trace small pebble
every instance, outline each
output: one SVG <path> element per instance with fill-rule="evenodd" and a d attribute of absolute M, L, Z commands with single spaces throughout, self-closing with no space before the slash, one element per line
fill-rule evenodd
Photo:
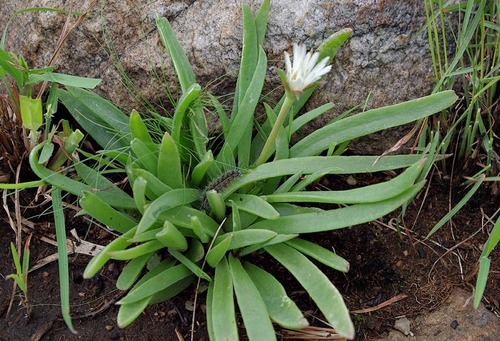
<path fill-rule="evenodd" d="M 459 324 L 457 320 L 453 320 L 450 325 L 450 326 L 452 329 L 456 329 L 457 328 Z"/>
<path fill-rule="evenodd" d="M 355 186 L 357 183 L 357 181 L 352 175 L 350 176 L 346 179 L 347 184 L 352 185 L 350 186 Z"/>
<path fill-rule="evenodd" d="M 113 328 L 113 326 L 111 325 L 106 325 L 105 327 L 107 331 L 111 331 Z"/>
<path fill-rule="evenodd" d="M 406 336 L 411 336 L 415 335 L 411 332 L 411 323 L 406 317 L 402 317 L 402 318 L 396 320 L 393 328 L 401 332 Z"/>
<path fill-rule="evenodd" d="M 189 311 L 193 311 L 194 309 L 194 302 L 190 300 L 187 300 L 185 303 L 185 309 Z"/>

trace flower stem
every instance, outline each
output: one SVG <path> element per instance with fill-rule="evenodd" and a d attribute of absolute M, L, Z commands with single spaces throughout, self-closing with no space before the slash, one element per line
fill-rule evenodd
<path fill-rule="evenodd" d="M 267 160 L 270 155 L 272 147 L 277 137 L 279 131 L 282 127 L 284 121 L 295 99 L 295 95 L 287 93 L 284 101 L 277 118 L 261 152 L 258 158 L 254 164 L 254 166 L 258 166 L 262 164 Z"/>

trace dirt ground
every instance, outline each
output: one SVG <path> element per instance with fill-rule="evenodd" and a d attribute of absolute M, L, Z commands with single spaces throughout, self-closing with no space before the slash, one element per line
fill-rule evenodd
<path fill-rule="evenodd" d="M 461 287 L 472 292 L 476 277 L 476 263 L 488 234 L 493 225 L 490 218 L 500 207 L 500 197 L 491 194 L 491 188 L 483 186 L 453 220 L 453 224 L 448 224 L 426 241 L 425 236 L 439 219 L 447 212 L 449 206 L 456 204 L 465 193 L 463 188 L 455 187 L 451 190 L 446 182 L 434 180 L 427 193 L 422 192 L 408 208 L 402 220 L 398 221 L 399 211 L 375 222 L 337 231 L 312 235 L 308 238 L 334 250 L 350 262 L 350 271 L 346 275 L 322 267 L 343 295 L 350 310 L 356 327 L 356 340 L 367 340 L 386 335 L 394 323 L 395 318 L 401 316 L 414 317 L 436 309 L 447 298 L 454 288 Z M 83 280 L 82 273 L 90 257 L 81 255 L 70 258 L 71 310 L 77 335 L 71 334 L 61 319 L 59 303 L 58 262 L 53 262 L 29 274 L 29 302 L 31 313 L 27 316 L 26 305 L 18 295 L 14 298 L 11 311 L 7 314 L 14 284 L 4 276 L 14 272 L 9 244 L 14 238 L 3 210 L 1 214 L 3 224 L 0 243 L 0 321 L 0 340 L 190 340 L 194 286 L 170 301 L 148 308 L 131 327 L 121 330 L 116 326 L 117 307 L 113 304 L 121 294 L 114 286 L 119 273 L 120 263 L 111 263 L 93 280 Z M 270 269 L 287 288 L 289 294 L 306 314 L 313 326 L 326 327 L 321 321 L 321 316 L 302 288 L 281 267 L 262 257 L 262 267 Z M 45 242 L 40 238 L 55 234 L 48 215 L 41 215 L 39 210 L 35 213 L 26 209 L 22 215 L 34 224 L 31 246 L 31 263 L 56 252 L 56 247 Z M 500 316 L 500 253 L 498 249 L 492 253 L 490 274 L 483 302 L 488 309 Z M 68 209 L 67 228 L 76 228 L 81 238 L 99 244 L 105 244 L 111 237 L 80 218 L 74 218 Z M 201 295 L 198 300 L 193 340 L 208 340 L 203 312 L 205 296 Z M 348 178 L 337 177 L 323 180 L 322 185 L 344 184 Z M 367 175 L 355 179 L 360 185 L 374 180 Z M 277 330 L 283 336 L 285 332 Z"/>

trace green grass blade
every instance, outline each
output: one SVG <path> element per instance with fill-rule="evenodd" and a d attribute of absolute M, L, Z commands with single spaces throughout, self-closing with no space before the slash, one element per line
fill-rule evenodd
<path fill-rule="evenodd" d="M 474 185 L 460 201 L 456 206 L 443 217 L 441 218 L 427 235 L 426 238 L 428 238 L 434 234 L 437 231 L 453 217 L 470 199 L 479 188 L 481 186 L 482 182 L 483 181 L 477 181 Z"/>
<path fill-rule="evenodd" d="M 284 328 L 291 329 L 303 329 L 309 325 L 309 323 L 295 303 L 287 294 L 284 288 L 278 280 L 269 273 L 250 263 L 245 263 L 244 268 L 252 280 L 259 291 L 262 298 L 267 308 L 267 312 L 273 321 Z"/>
<path fill-rule="evenodd" d="M 229 268 L 231 273 L 238 306 L 241 313 L 247 334 L 250 341 L 272 340 L 276 340 L 276 336 L 264 302 L 259 291 L 246 271 L 238 259 L 231 255 L 229 257 Z"/>
<path fill-rule="evenodd" d="M 306 176 L 296 184 L 294 185 L 290 191 L 291 192 L 299 192 L 301 191 L 308 186 L 319 180 L 325 176 L 329 173 L 329 171 L 321 170 L 323 171 L 318 171 L 310 174 Z"/>
<path fill-rule="evenodd" d="M 268 253 L 285 267 L 295 277 L 308 293 L 328 321 L 340 336 L 350 339 L 354 339 L 354 327 L 349 315 L 349 312 L 341 295 L 325 274 L 303 255 L 298 251 L 291 247 L 283 244 L 276 244 L 265 248 Z"/>
<path fill-rule="evenodd" d="M 12 59 L 10 55 L 3 50 L 4 46 L 2 43 L 0 46 L 0 67 L 4 69 L 15 81 L 18 88 L 22 88 L 26 81 L 27 76 L 27 72 L 24 72 L 14 65 L 17 63 Z"/>
<path fill-rule="evenodd" d="M 12 183 L 0 183 L 0 189 L 9 189 L 7 190 L 14 189 L 21 189 L 34 188 L 46 185 L 47 184 L 45 181 L 41 180 L 34 180 L 36 181 L 31 181 L 20 183 L 10 184 Z"/>
<path fill-rule="evenodd" d="M 101 79 L 93 78 L 81 77 L 51 72 L 47 72 L 42 74 L 30 74 L 28 80 L 27 84 L 36 84 L 45 81 L 56 83 L 64 85 L 82 88 L 93 89 L 101 83 Z"/>
<path fill-rule="evenodd" d="M 295 174 L 291 176 L 285 181 L 275 190 L 273 194 L 281 194 L 289 192 L 291 189 L 297 182 L 302 176 L 302 172 Z M 267 196 L 265 199 L 267 200 Z"/>
<path fill-rule="evenodd" d="M 476 309 L 478 308 L 484 293 L 486 286 L 491 262 L 489 258 L 481 256 L 479 260 L 479 267 L 474 296 L 474 306 Z"/>
<path fill-rule="evenodd" d="M 333 144 L 338 145 L 345 141 L 352 140 L 352 139 L 392 127 L 399 126 L 428 116 L 441 111 L 449 107 L 456 101 L 457 97 L 454 92 L 450 90 L 395 105 L 369 110 L 333 123 L 317 130 L 294 145 L 290 150 L 290 155 L 293 157 L 310 156 L 318 154 Z"/>
<path fill-rule="evenodd" d="M 488 257 L 492 251 L 497 245 L 500 241 L 500 218 L 498 218 L 488 239 L 483 250 L 483 254 L 481 255 Z"/>
<path fill-rule="evenodd" d="M 73 159 L 73 165 L 78 175 L 84 183 L 94 188 L 96 192 L 100 192 L 104 190 L 111 195 L 115 196 L 118 200 L 129 201 L 132 199 L 130 195 L 124 191 L 118 186 L 103 175 L 101 171 L 94 169 L 75 159 Z"/>
<path fill-rule="evenodd" d="M 10 245 L 12 256 L 16 271 L 17 275 L 22 274 L 22 268 L 20 258 L 19 252 L 18 254 L 15 244 L 12 242 L 11 241 Z"/>
<path fill-rule="evenodd" d="M 53 188 L 52 195 L 52 202 L 57 243 L 58 255 L 59 280 L 60 284 L 60 294 L 61 310 L 64 321 L 72 333 L 77 333 L 73 326 L 70 314 L 70 303 L 69 280 L 69 271 L 67 251 L 66 231 L 66 227 L 64 219 L 62 199 L 61 190 L 58 188 Z"/>

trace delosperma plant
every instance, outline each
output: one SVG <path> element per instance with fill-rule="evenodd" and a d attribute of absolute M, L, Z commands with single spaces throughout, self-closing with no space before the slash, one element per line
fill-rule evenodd
<path fill-rule="evenodd" d="M 96 275 L 110 258 L 126 263 L 117 281 L 117 288 L 128 292 L 119 302 L 118 325 L 127 327 L 150 305 L 167 300 L 202 280 L 208 284 L 206 299 L 207 328 L 211 340 L 237 340 L 238 336 L 236 305 L 239 309 L 249 340 L 276 340 L 273 323 L 283 328 L 303 329 L 309 322 L 287 294 L 284 285 L 247 256 L 256 253 L 267 254 L 288 270 L 305 289 L 329 323 L 340 336 L 354 338 L 354 328 L 342 296 L 334 285 L 315 263 L 320 263 L 339 271 L 348 272 L 349 262 L 331 250 L 301 238 L 302 234 L 346 228 L 378 218 L 409 202 L 423 186 L 426 173 L 435 158 L 436 145 L 430 146 L 417 155 L 367 156 L 340 156 L 338 147 L 357 137 L 424 118 L 453 104 L 456 98 L 451 90 L 392 106 L 371 110 L 333 122 L 291 145 L 291 140 L 301 127 L 332 108 L 330 103 L 304 113 L 303 106 L 327 72 L 336 53 L 352 33 L 347 29 L 333 34 L 314 52 L 307 52 L 305 45 L 293 45 L 293 60 L 285 53 L 285 72 L 280 72 L 285 91 L 283 98 L 274 107 L 266 103 L 259 105 L 267 69 L 267 59 L 263 46 L 270 4 L 265 0 L 255 16 L 247 5 L 242 6 L 244 34 L 242 57 L 232 110 L 228 111 L 213 95 L 209 97 L 223 128 L 216 142 L 210 138 L 201 98 L 203 94 L 189 63 L 167 20 L 157 18 L 158 32 L 170 55 L 178 77 L 181 93 L 173 114 L 164 113 L 152 115 L 162 128 L 161 139 L 136 110 L 129 117 L 109 102 L 88 91 L 71 87 L 58 90 L 58 97 L 80 125 L 102 148 L 96 155 L 85 154 L 93 163 L 74 162 L 71 177 L 45 167 L 40 161 L 41 144 L 35 147 L 30 156 L 30 166 L 46 183 L 78 196 L 82 215 L 88 215 L 120 235 L 89 261 L 84 273 L 85 279 Z M 328 174 L 349 174 L 375 172 L 403 169 L 393 180 L 351 190 L 318 192 L 309 190 L 307 186 Z M 121 189 L 103 174 L 124 172 L 130 184 L 130 193 Z M 264 122 L 256 123 L 256 113 L 263 108 L 267 116 Z M 331 210 L 312 207 L 313 203 L 330 204 Z"/>

